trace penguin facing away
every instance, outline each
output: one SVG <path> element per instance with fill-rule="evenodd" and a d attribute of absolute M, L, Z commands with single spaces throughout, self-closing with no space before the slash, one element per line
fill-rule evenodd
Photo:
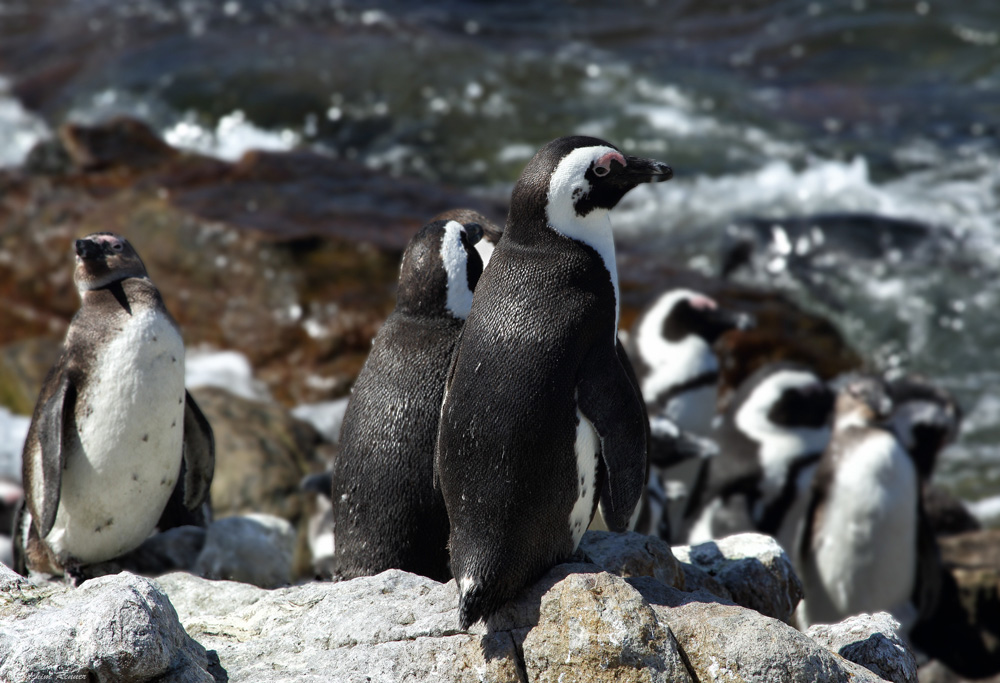
<path fill-rule="evenodd" d="M 450 578 L 447 547 L 449 526 L 444 501 L 433 483 L 433 460 L 443 393 L 451 355 L 473 300 L 473 292 L 481 272 L 481 260 L 474 246 L 483 233 L 477 224 L 463 225 L 453 220 L 436 220 L 423 227 L 410 242 L 402 259 L 396 307 L 375 337 L 371 351 L 352 390 L 340 435 L 340 450 L 332 471 L 333 554 L 332 565 L 334 576 L 343 579 L 375 574 L 393 567 L 445 582 Z"/>
<path fill-rule="evenodd" d="M 688 542 L 697 543 L 744 531 L 756 531 L 774 536 L 786 551 L 791 553 L 805 509 L 814 473 L 821 455 L 830 440 L 834 395 L 831 389 L 807 367 L 794 363 L 783 362 L 762 366 L 737 389 L 714 434 L 721 455 L 710 460 L 704 477 L 697 483 L 685 519 L 689 529 Z"/>
<path fill-rule="evenodd" d="M 483 236 L 474 245 L 481 258 L 483 269 L 487 266 L 493 251 L 502 235 L 502 228 L 498 226 L 491 220 L 477 211 L 465 208 L 447 210 L 433 217 L 432 222 L 441 220 L 446 221 L 453 220 L 473 230 L 481 230 Z"/>
<path fill-rule="evenodd" d="M 627 156 L 607 142 L 591 137 L 566 137 L 549 142 L 529 161 L 514 188 L 506 227 L 480 280 L 454 356 L 445 391 L 435 459 L 435 473 L 449 514 L 451 566 L 460 591 L 460 623 L 463 628 L 488 617 L 546 570 L 573 553 L 600 500 L 606 522 L 614 531 L 627 527 L 645 484 L 646 457 L 644 405 L 625 365 L 629 362 L 617 340 L 619 293 L 609 211 L 637 184 L 670 179 L 672 171 L 663 163 Z"/>
<path fill-rule="evenodd" d="M 921 509 L 919 479 L 915 465 L 891 431 L 881 426 L 892 407 L 881 379 L 861 376 L 848 382 L 837 395 L 833 436 L 817 470 L 796 556 L 798 570 L 803 582 L 805 597 L 796 614 L 802 628 L 814 623 L 834 623 L 854 614 L 887 610 L 901 623 L 901 634 L 907 634 L 920 615 L 935 608 L 939 578 L 936 566 L 936 547 Z"/>
<path fill-rule="evenodd" d="M 205 511 L 214 470 L 214 438 L 209 424 L 184 386 L 184 347 L 180 332 L 135 250 L 121 235 L 97 232 L 75 242 L 76 264 L 74 279 L 81 296 L 81 306 L 68 329 L 61 356 L 44 380 L 23 451 L 24 506 L 18 517 L 15 542 L 15 568 L 26 576 L 29 569 L 83 579 L 86 566 L 112 560 L 139 546 L 152 532 L 186 524 L 208 524 Z"/>

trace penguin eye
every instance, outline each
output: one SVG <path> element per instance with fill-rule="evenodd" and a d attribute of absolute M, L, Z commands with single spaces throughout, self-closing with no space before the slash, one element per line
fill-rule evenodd
<path fill-rule="evenodd" d="M 115 244 L 114 242 L 112 246 L 113 250 L 114 250 L 119 252 L 123 250 L 123 245 L 120 243 L 116 242 Z"/>
<path fill-rule="evenodd" d="M 606 176 L 610 172 L 610 168 L 602 165 L 596 165 L 593 170 L 595 175 L 599 177 Z"/>

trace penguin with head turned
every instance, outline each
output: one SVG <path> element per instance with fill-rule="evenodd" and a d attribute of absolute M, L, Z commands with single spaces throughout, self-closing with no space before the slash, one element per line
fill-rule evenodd
<path fill-rule="evenodd" d="M 434 471 L 448 509 L 451 565 L 460 593 L 460 625 L 464 628 L 491 615 L 533 580 L 574 552 L 600 501 L 605 521 L 614 531 L 628 527 L 643 489 L 647 466 L 645 409 L 617 334 L 619 307 L 618 279 L 609 212 L 629 190 L 641 183 L 669 180 L 673 172 L 663 163 L 629 156 L 601 139 L 580 136 L 560 138 L 544 146 L 528 163 L 513 190 L 507 224 L 480 281 L 452 363 L 442 407 Z"/>
<path fill-rule="evenodd" d="M 921 507 L 919 474 L 911 457 L 884 423 L 892 408 L 883 380 L 872 375 L 849 378 L 837 395 L 833 435 L 816 472 L 799 543 L 794 555 L 806 596 L 796 614 L 802 628 L 815 623 L 834 623 L 854 614 L 888 611 L 900 622 L 904 636 L 922 615 L 934 609 L 940 582 L 936 546 Z"/>
<path fill-rule="evenodd" d="M 703 437 L 710 436 L 718 402 L 719 361 L 713 347 L 721 336 L 730 330 L 750 328 L 754 322 L 752 316 L 720 307 L 712 298 L 688 289 L 678 288 L 666 291 L 641 313 L 632 328 L 627 348 L 635 366 L 641 390 L 651 416 L 654 440 L 658 442 L 657 434 L 671 435 L 676 431 L 686 443 L 680 449 L 665 442 L 673 458 L 664 463 L 662 457 L 652 461 L 649 490 L 654 499 L 660 493 L 670 519 L 675 521 L 676 532 L 693 487 L 717 449 Z"/>
<path fill-rule="evenodd" d="M 820 457 L 830 440 L 834 393 L 814 372 L 799 363 L 782 362 L 763 366 L 741 384 L 727 407 L 713 436 L 719 445 L 720 454 L 709 461 L 704 477 L 697 483 L 684 519 L 688 542 L 697 543 L 745 531 L 756 531 L 774 536 L 789 554 L 794 544 L 798 527 L 804 514 L 812 479 Z"/>
<path fill-rule="evenodd" d="M 339 452 L 332 470 L 333 555 L 331 564 L 334 576 L 343 579 L 375 574 L 394 567 L 444 582 L 450 577 L 447 546 L 449 526 L 444 501 L 433 485 L 433 458 L 442 398 L 451 355 L 473 300 L 473 291 L 483 269 L 475 245 L 483 234 L 479 224 L 446 219 L 428 223 L 411 240 L 402 259 L 396 307 L 375 337 L 371 351 L 352 390 L 340 433 Z"/>
<path fill-rule="evenodd" d="M 211 428 L 184 386 L 184 345 L 179 330 L 134 248 L 123 237 L 110 233 L 96 233 L 76 241 L 75 280 L 82 302 L 69 327 L 60 358 L 44 380 L 23 451 L 24 505 L 16 520 L 15 568 L 24 575 L 29 569 L 55 574 L 66 573 L 76 581 L 87 577 L 87 567 L 118 558 L 139 546 L 154 531 L 186 524 L 208 524 L 206 508 L 214 469 L 214 441 Z"/>

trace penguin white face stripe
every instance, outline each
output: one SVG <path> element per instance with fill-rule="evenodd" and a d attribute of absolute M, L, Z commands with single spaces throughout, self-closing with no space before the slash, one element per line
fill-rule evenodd
<path fill-rule="evenodd" d="M 612 159 L 624 165 L 625 159 L 618 151 L 605 146 L 575 148 L 561 160 L 552 174 L 547 197 L 546 214 L 548 225 L 562 235 L 584 243 L 597 251 L 610 275 L 614 289 L 616 304 L 615 331 L 618 323 L 620 307 L 620 296 L 613 237 L 608 209 L 595 208 L 583 216 L 577 214 L 576 203 L 591 190 L 591 186 L 585 175 L 593 164 L 595 168 L 605 167 L 609 169 Z"/>
<path fill-rule="evenodd" d="M 754 390 L 735 416 L 735 424 L 742 433 L 759 444 L 759 456 L 764 475 L 761 485 L 765 502 L 780 494 L 789 467 L 797 457 L 812 453 L 821 453 L 829 442 L 831 431 L 828 427 L 810 428 L 791 428 L 774 424 L 768 417 L 768 411 L 786 389 L 814 384 L 818 381 L 810 372 L 783 370 L 769 377 Z"/>
<path fill-rule="evenodd" d="M 697 301 L 712 301 L 690 290 L 671 290 L 661 296 L 643 317 L 636 335 L 636 345 L 641 359 L 652 370 L 642 381 L 642 392 L 647 401 L 651 401 L 662 392 L 701 375 L 718 371 L 718 362 L 710 345 L 697 334 L 690 334 L 678 342 L 667 341 L 662 334 L 664 320 L 678 303 L 686 299 Z"/>
<path fill-rule="evenodd" d="M 473 292 L 469 290 L 467 272 L 467 254 L 461 239 L 464 229 L 461 224 L 455 221 L 449 221 L 444 228 L 445 233 L 442 239 L 440 256 L 447 275 L 447 308 L 454 316 L 463 320 L 467 318 L 471 308 Z"/>

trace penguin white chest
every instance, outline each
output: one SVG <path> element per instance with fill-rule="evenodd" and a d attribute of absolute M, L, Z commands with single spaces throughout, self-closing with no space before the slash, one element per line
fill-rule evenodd
<path fill-rule="evenodd" d="M 911 460 L 889 433 L 876 432 L 863 440 L 838 467 L 824 513 L 823 524 L 816 540 L 816 563 L 832 603 L 840 613 L 836 620 L 850 614 L 870 611 L 891 610 L 909 601 L 916 576 L 916 535 L 918 484 L 916 473 Z"/>
<path fill-rule="evenodd" d="M 598 494 L 596 487 L 597 460 L 600 448 L 599 437 L 593 425 L 578 409 L 577 414 L 578 421 L 574 446 L 576 458 L 576 471 L 577 497 L 572 509 L 569 520 L 574 550 L 576 549 L 593 516 L 595 499 Z"/>
<path fill-rule="evenodd" d="M 103 347 L 76 403 L 76 430 L 67 435 L 65 465 L 62 474 L 59 505 L 54 525 L 46 540 L 61 560 L 71 558 L 86 563 L 106 561 L 135 548 L 152 532 L 177 482 L 182 459 L 185 400 L 184 377 L 184 345 L 179 333 L 167 317 L 154 311 L 137 311 Z"/>

